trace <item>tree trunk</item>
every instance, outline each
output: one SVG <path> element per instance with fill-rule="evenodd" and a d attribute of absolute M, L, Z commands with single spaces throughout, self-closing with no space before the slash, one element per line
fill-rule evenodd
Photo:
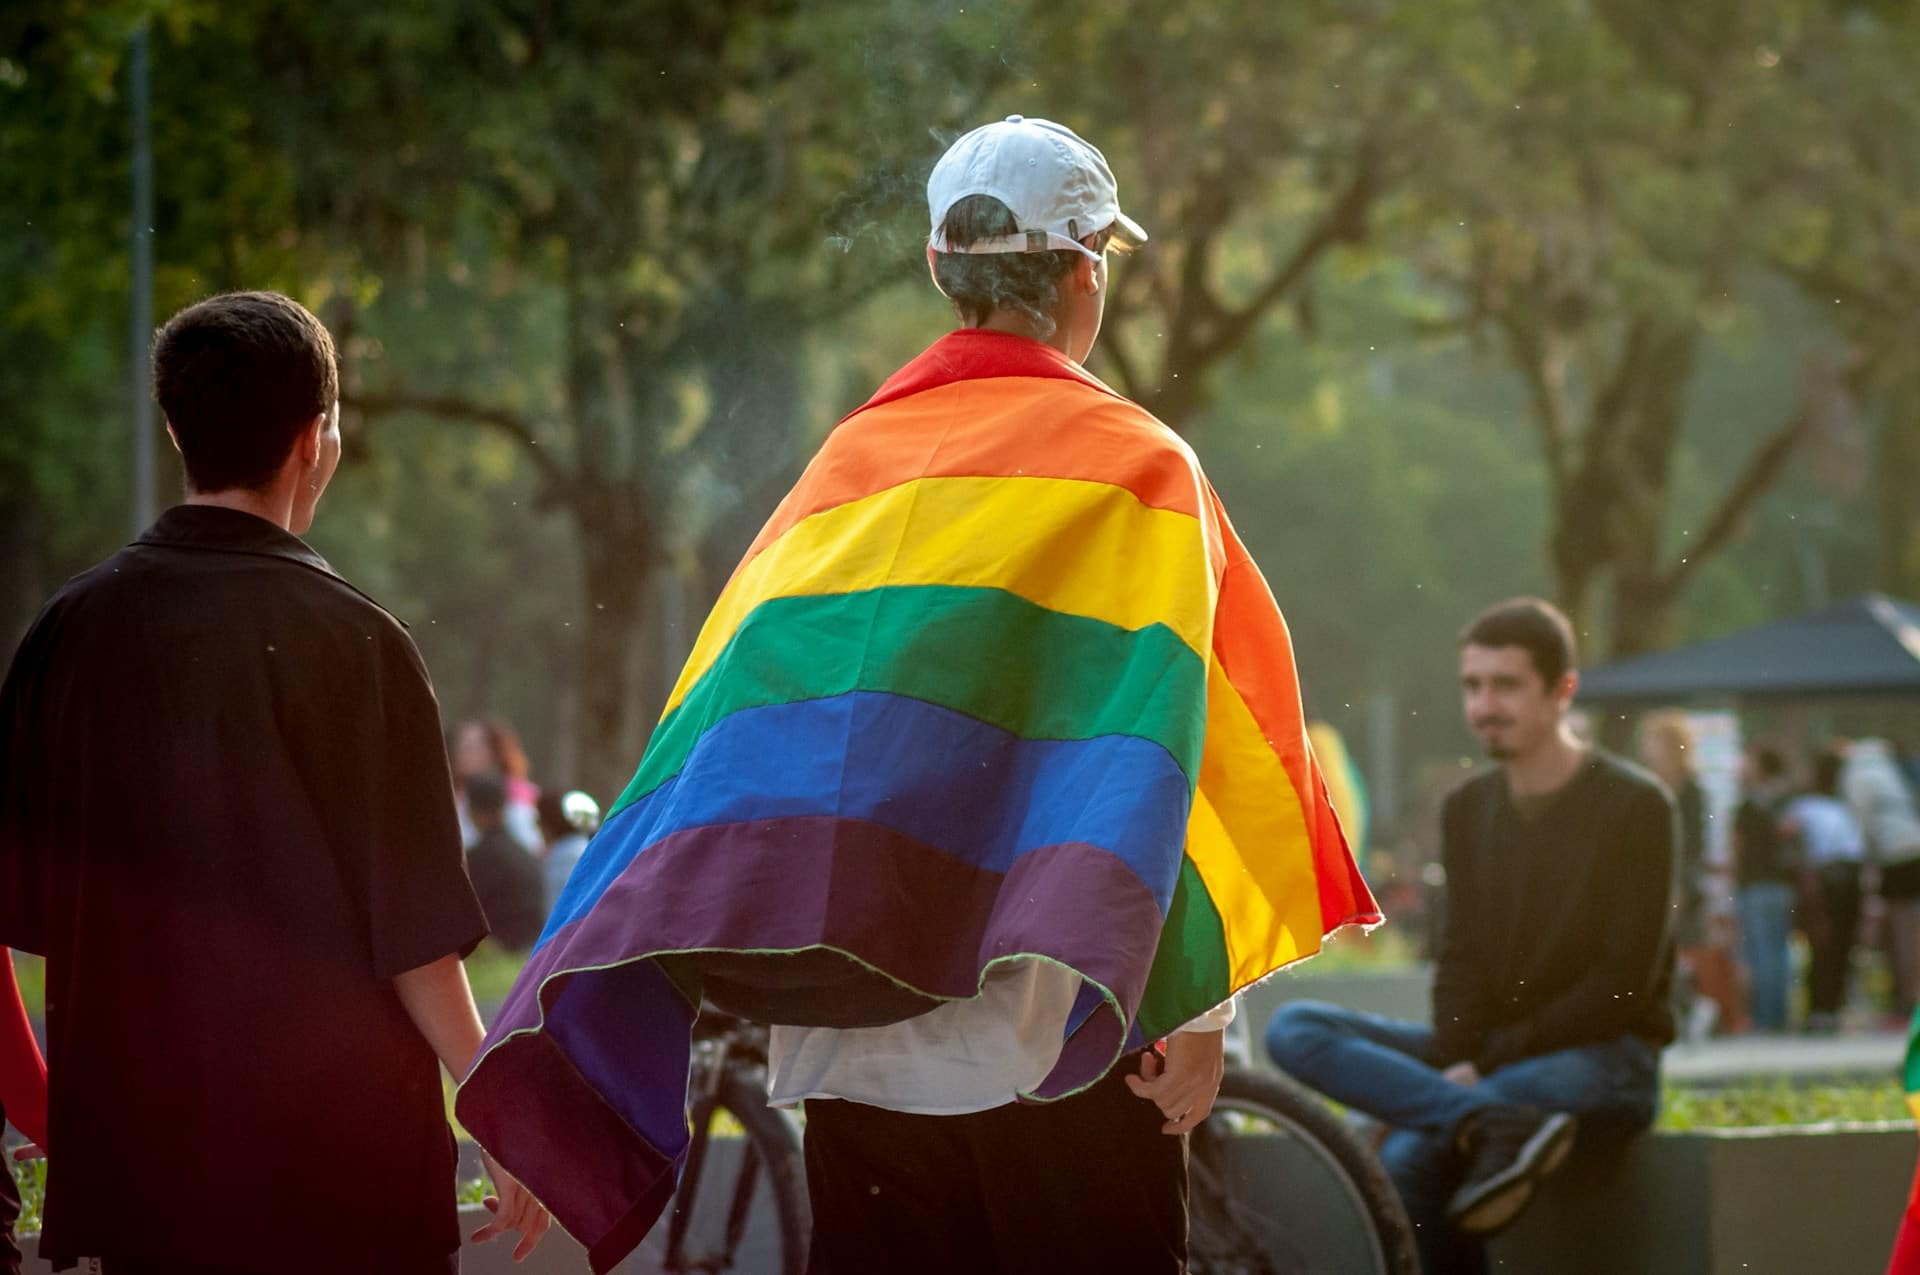
<path fill-rule="evenodd" d="M 576 506 L 576 532 L 581 554 L 585 607 L 581 637 L 576 726 L 577 767 L 581 783 L 605 804 L 610 803 L 625 785 L 640 760 L 631 743 L 633 718 L 640 710 L 633 675 L 635 648 L 645 642 L 656 563 L 651 527 L 637 509 L 638 495 L 591 482 Z"/>
<path fill-rule="evenodd" d="M 1880 533 L 1879 569 L 1877 573 L 1881 589 L 1897 597 L 1912 597 L 1920 593 L 1920 495 L 1920 419 L 1913 394 L 1897 391 L 1890 396 L 1889 417 L 1883 428 L 1877 474 Z"/>

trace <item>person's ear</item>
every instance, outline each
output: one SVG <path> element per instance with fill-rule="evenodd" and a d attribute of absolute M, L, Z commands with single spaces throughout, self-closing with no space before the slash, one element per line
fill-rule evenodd
<path fill-rule="evenodd" d="M 302 430 L 297 441 L 298 454 L 304 469 L 311 469 L 318 465 L 322 454 L 321 440 L 326 431 L 329 421 L 329 412 L 322 412 L 314 417 Z"/>
<path fill-rule="evenodd" d="M 1562 676 L 1555 689 L 1555 697 L 1563 707 L 1571 705 L 1577 694 L 1579 682 L 1579 676 L 1577 671 L 1569 670 Z"/>
<path fill-rule="evenodd" d="M 1075 264 L 1076 290 L 1090 295 L 1098 293 L 1101 286 L 1100 262 L 1093 258 L 1080 255 Z"/>
<path fill-rule="evenodd" d="M 172 445 L 177 453 L 183 454 L 178 436 L 170 421 L 164 422 L 166 431 Z"/>
<path fill-rule="evenodd" d="M 936 288 L 940 287 L 936 270 L 936 251 L 930 243 L 926 249 L 926 255 L 930 278 L 934 281 Z"/>

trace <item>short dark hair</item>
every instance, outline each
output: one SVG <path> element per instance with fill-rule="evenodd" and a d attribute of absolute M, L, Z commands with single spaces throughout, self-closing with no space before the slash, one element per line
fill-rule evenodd
<path fill-rule="evenodd" d="M 1026 316 L 1045 335 L 1050 335 L 1062 298 L 1061 285 L 1083 255 L 1068 248 L 1049 251 L 987 254 L 935 253 L 934 280 L 964 322 L 978 325 L 998 310 L 1010 310 Z M 971 195 L 958 200 L 947 213 L 941 227 L 946 243 L 961 248 L 986 239 L 1017 233 L 1020 229 L 1013 213 L 1001 200 L 987 195 Z M 1101 247 L 1104 251 L 1107 227 L 1102 229 Z"/>
<path fill-rule="evenodd" d="M 1750 750 L 1754 767 L 1763 779 L 1778 779 L 1786 774 L 1787 766 L 1785 757 L 1780 749 L 1770 744 L 1754 744 Z"/>
<path fill-rule="evenodd" d="M 155 394 L 179 444 L 190 487 L 203 492 L 262 487 L 270 481 L 291 452 L 303 427 L 333 408 L 339 393 L 337 358 L 332 338 L 317 318 L 298 303 L 276 292 L 233 292 L 208 298 L 175 314 L 157 334 L 152 357 Z"/>
<path fill-rule="evenodd" d="M 1838 796 L 1840 776 L 1844 767 L 1844 758 L 1837 750 L 1823 749 L 1815 755 L 1813 769 L 1813 791 L 1821 795 L 1832 797 Z"/>
<path fill-rule="evenodd" d="M 1494 648 L 1519 647 L 1526 650 L 1546 685 L 1552 688 L 1569 671 L 1577 667 L 1577 644 L 1571 623 L 1565 614 L 1548 602 L 1537 598 L 1515 598 L 1496 604 L 1477 616 L 1461 634 L 1460 644 Z"/>
<path fill-rule="evenodd" d="M 477 819 L 492 819 L 503 815 L 507 802 L 506 786 L 500 779 L 490 776 L 473 776 L 466 781 L 464 792 L 470 817 Z"/>

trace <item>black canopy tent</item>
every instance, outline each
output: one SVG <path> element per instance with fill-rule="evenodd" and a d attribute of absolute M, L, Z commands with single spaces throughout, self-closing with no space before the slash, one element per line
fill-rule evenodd
<path fill-rule="evenodd" d="M 1582 673 L 1578 699 L 1581 704 L 1625 708 L 1706 700 L 1725 702 L 1920 697 L 1920 605 L 1868 593 L 1811 614 L 1754 627 L 1721 638 L 1599 666 Z"/>

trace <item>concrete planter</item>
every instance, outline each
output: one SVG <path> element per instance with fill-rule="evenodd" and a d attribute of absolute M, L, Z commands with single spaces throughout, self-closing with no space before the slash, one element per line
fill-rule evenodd
<path fill-rule="evenodd" d="M 1920 1151 L 1912 1125 L 1901 1123 L 1712 1131 L 1644 1136 L 1615 1151 L 1576 1156 L 1517 1223 L 1491 1246 L 1493 1270 L 1604 1275 L 1879 1275 L 1884 1272 Z"/>

